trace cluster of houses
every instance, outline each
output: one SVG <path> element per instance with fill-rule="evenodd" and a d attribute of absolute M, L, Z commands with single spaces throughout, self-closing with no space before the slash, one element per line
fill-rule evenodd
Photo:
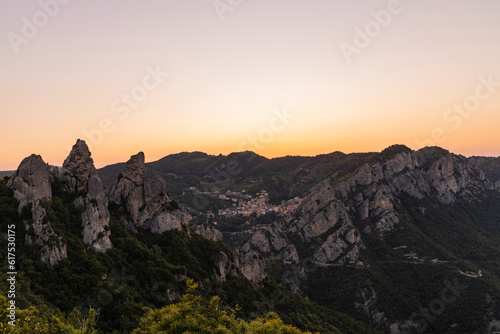
<path fill-rule="evenodd" d="M 249 216 L 254 213 L 258 216 L 266 214 L 266 213 L 275 212 L 279 215 L 284 215 L 292 211 L 296 210 L 302 201 L 302 198 L 296 197 L 287 201 L 283 201 L 278 205 L 273 205 L 269 204 L 269 195 L 266 190 L 262 190 L 254 197 L 246 193 L 244 190 L 240 192 L 232 191 L 228 190 L 225 194 L 220 194 L 219 199 L 230 201 L 231 205 L 226 208 L 218 210 L 217 214 L 221 216 L 230 217 L 240 215 L 245 216 Z M 209 217 L 214 217 L 216 213 L 209 211 L 205 214 Z"/>

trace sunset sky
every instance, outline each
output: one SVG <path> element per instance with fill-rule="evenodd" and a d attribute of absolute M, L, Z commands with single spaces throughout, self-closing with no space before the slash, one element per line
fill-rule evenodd
<path fill-rule="evenodd" d="M 23 158 L 33 153 L 41 154 L 46 162 L 60 166 L 77 138 L 86 139 L 97 167 L 126 160 L 140 150 L 145 152 L 147 161 L 156 160 L 168 154 L 184 151 L 202 151 L 212 154 L 251 150 L 267 157 L 290 155 L 313 155 L 335 151 L 352 152 L 379 151 L 392 144 L 404 144 L 414 149 L 434 144 L 464 155 L 500 156 L 500 0 L 392 0 L 388 1 L 292 0 L 100 0 L 2 0 L 0 6 L 0 93 L 2 124 L 0 135 L 0 170 L 14 170 Z"/>

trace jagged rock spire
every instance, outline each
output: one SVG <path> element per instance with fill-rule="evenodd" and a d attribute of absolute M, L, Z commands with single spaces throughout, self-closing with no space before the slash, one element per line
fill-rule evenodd
<path fill-rule="evenodd" d="M 53 181 L 53 177 L 50 173 L 49 166 L 45 163 L 40 155 L 33 154 L 23 160 L 17 170 L 7 184 L 14 192 L 15 198 L 20 202 L 18 210 L 20 212 L 25 205 L 35 202 L 41 199 L 46 199 L 50 200 L 52 197 L 52 193 L 51 182 Z"/>
<path fill-rule="evenodd" d="M 52 189 L 51 184 L 54 178 L 50 171 L 49 166 L 45 163 L 40 155 L 33 154 L 23 160 L 14 174 L 7 184 L 14 192 L 14 196 L 20 203 L 17 212 L 22 213 L 23 206 L 30 205 L 31 219 L 30 223 L 26 220 L 24 223 L 28 231 L 32 231 L 32 233 L 27 233 L 25 242 L 29 245 L 35 244 L 41 247 L 40 252 L 40 257 L 42 262 L 54 265 L 63 259 L 67 257 L 67 249 L 66 244 L 62 242 L 62 238 L 55 233 L 49 221 L 45 221 L 46 214 L 46 210 L 40 203 L 41 200 L 52 200 Z"/>
<path fill-rule="evenodd" d="M 70 191 L 80 192 L 85 191 L 93 195 L 97 195 L 103 191 L 102 181 L 99 174 L 96 169 L 88 147 L 85 141 L 78 139 L 76 143 L 73 147 L 69 155 L 65 160 L 63 164 L 63 175 L 64 181 L 70 189 Z"/>
<path fill-rule="evenodd" d="M 121 173 L 122 177 L 126 178 L 138 186 L 142 185 L 144 182 L 144 177 L 143 179 L 145 168 L 145 157 L 142 151 L 135 155 L 131 156 L 131 158 L 127 161 L 125 169 Z"/>
<path fill-rule="evenodd" d="M 124 205 L 126 209 L 128 218 L 122 218 L 133 231 L 137 227 L 141 227 L 146 228 L 156 233 L 161 233 L 167 230 L 174 229 L 181 229 L 183 224 L 187 224 L 187 215 L 184 211 L 178 210 L 164 210 L 168 206 L 169 200 L 167 193 L 167 185 L 163 178 L 155 176 L 145 182 L 144 180 L 145 164 L 144 152 L 139 152 L 128 160 L 126 166 L 122 171 L 118 179 L 107 190 L 108 197 L 110 202 L 120 205 Z"/>
<path fill-rule="evenodd" d="M 109 225 L 110 215 L 108 208 L 108 200 L 104 192 L 100 174 L 96 169 L 88 147 L 85 141 L 78 139 L 67 158 L 66 158 L 60 171 L 59 176 L 70 192 L 82 193 L 82 195 L 75 200 L 75 205 L 84 209 L 81 216 L 83 228 L 84 243 L 98 251 L 102 252 L 112 247 L 109 237 L 110 232 L 106 230 Z"/>

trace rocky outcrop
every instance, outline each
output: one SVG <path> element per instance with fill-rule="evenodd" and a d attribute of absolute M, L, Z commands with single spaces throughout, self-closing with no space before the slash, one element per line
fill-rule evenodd
<path fill-rule="evenodd" d="M 22 213 L 24 207 L 29 206 L 30 219 L 26 217 L 24 221 L 27 231 L 25 243 L 29 245 L 35 244 L 40 247 L 40 255 L 42 263 L 47 263 L 51 265 L 55 265 L 60 261 L 67 258 L 67 248 L 66 244 L 62 242 L 62 238 L 55 233 L 48 219 L 46 210 L 41 203 L 44 201 L 50 201 L 52 198 L 52 189 L 51 184 L 54 178 L 50 173 L 49 167 L 39 155 L 32 155 L 23 160 L 7 184 L 13 190 L 15 198 L 19 201 L 18 213 Z"/>
<path fill-rule="evenodd" d="M 214 273 L 215 278 L 219 281 L 223 282 L 227 280 L 228 275 L 234 275 L 236 276 L 241 274 L 239 270 L 240 268 L 240 262 L 238 257 L 234 252 L 227 253 L 220 251 L 216 256 L 214 266 L 215 264 Z"/>
<path fill-rule="evenodd" d="M 68 257 L 67 252 L 67 245 L 63 242 L 61 237 L 56 234 L 51 226 L 49 221 L 45 221 L 46 211 L 38 201 L 32 203 L 31 212 L 32 216 L 32 220 L 30 224 L 27 224 L 26 244 L 30 245 L 34 244 L 40 247 L 40 256 L 42 263 L 47 263 L 52 266 L 56 265 L 62 260 Z"/>
<path fill-rule="evenodd" d="M 53 180 L 53 176 L 50 174 L 49 167 L 43 160 L 41 156 L 33 154 L 23 160 L 6 185 L 13 190 L 15 198 L 19 201 L 18 213 L 20 213 L 23 207 L 27 204 L 37 202 L 42 199 L 51 200 L 52 198 L 52 191 L 51 184 Z"/>
<path fill-rule="evenodd" d="M 108 210 L 108 201 L 104 191 L 100 176 L 94 165 L 91 154 L 85 141 L 77 140 L 70 153 L 59 170 L 56 176 L 63 182 L 68 192 L 75 192 L 80 195 L 74 202 L 75 206 L 83 210 L 81 215 L 83 231 L 83 239 L 85 244 L 99 252 L 103 252 L 112 247 L 110 236 L 109 226 L 110 214 Z"/>
<path fill-rule="evenodd" d="M 127 210 L 134 225 L 142 225 L 143 222 L 140 216 L 140 209 L 144 206 L 145 198 L 143 174 L 144 176 L 144 160 L 145 160 L 143 152 L 139 152 L 139 153 L 131 157 L 128 161 L 124 170 L 120 174 L 116 183 L 112 184 L 108 191 L 108 195 L 109 201 L 121 205 L 125 205 Z"/>
<path fill-rule="evenodd" d="M 229 262 L 229 259 L 227 255 L 223 252 L 219 252 L 216 257 L 215 262 L 215 275 L 218 281 L 226 281 L 227 271 L 227 266 Z"/>
<path fill-rule="evenodd" d="M 106 191 L 110 202 L 122 207 L 124 212 L 122 219 L 130 229 L 134 230 L 138 227 L 144 228 L 156 233 L 162 233 L 169 230 L 175 229 L 179 230 L 188 223 L 188 217 L 186 213 L 170 201 L 167 195 L 167 186 L 163 178 L 155 176 L 144 182 L 145 162 L 144 152 L 139 152 L 128 160 L 126 166 L 120 174 L 118 180 L 109 186 Z"/>
<path fill-rule="evenodd" d="M 351 225 L 346 224 L 342 226 L 336 232 L 332 233 L 315 253 L 313 259 L 321 263 L 332 263 L 334 262 L 342 264 L 352 264 L 357 262 L 361 248 L 364 246 L 361 240 L 359 231 Z"/>
<path fill-rule="evenodd" d="M 243 255 L 239 262 L 239 269 L 241 273 L 244 277 L 250 281 L 255 282 L 260 282 L 266 278 L 267 274 L 265 270 L 265 263 L 262 257 L 258 252 L 254 251 L 249 251 Z"/>
<path fill-rule="evenodd" d="M 262 253 L 278 253 L 288 246 L 289 244 L 284 235 L 281 234 L 275 226 L 271 225 L 261 227 L 254 232 L 252 236 L 249 240 L 242 248 L 243 251 L 247 252 L 253 249 L 258 251 Z"/>
<path fill-rule="evenodd" d="M 362 234 L 353 224 L 353 218 L 367 222 L 362 229 L 364 233 L 378 232 L 381 237 L 393 230 L 400 220 L 396 207 L 399 202 L 399 198 L 403 193 L 419 199 L 426 197 L 434 197 L 444 204 L 449 205 L 460 199 L 467 200 L 484 191 L 494 189 L 494 185 L 488 180 L 480 169 L 477 161 L 452 154 L 439 148 L 426 148 L 416 152 L 407 149 L 387 159 L 365 164 L 352 174 L 340 180 L 335 176 L 323 181 L 311 190 L 310 194 L 303 202 L 298 210 L 299 219 L 289 218 L 287 223 L 283 224 L 283 233 L 298 233 L 305 242 L 324 240 L 316 250 L 313 257 L 319 262 L 344 264 L 356 262 L 363 247 Z"/>
<path fill-rule="evenodd" d="M 295 264 L 299 263 L 300 258 L 295 245 L 291 244 L 286 247 L 286 249 L 281 252 L 278 256 L 278 258 L 282 260 L 285 264 L 289 264 L 293 263 Z"/>
<path fill-rule="evenodd" d="M 151 219 L 146 220 L 142 226 L 144 228 L 149 230 L 153 233 L 161 234 L 166 231 L 173 230 L 182 230 L 182 226 L 186 226 L 188 223 L 188 218 L 186 213 L 181 210 L 177 209 L 172 211 L 168 210 L 159 212 L 153 215 Z"/>
<path fill-rule="evenodd" d="M 395 229 L 404 217 L 400 216 L 401 196 L 409 196 L 417 199 L 432 198 L 448 206 L 459 200 L 471 201 L 484 191 L 496 189 L 479 167 L 479 160 L 451 154 L 447 151 L 439 148 L 426 148 L 419 151 L 412 151 L 408 148 L 399 146 L 389 148 L 351 173 L 339 178 L 339 173 L 332 173 L 332 176 L 313 187 L 296 212 L 269 225 L 252 227 L 250 238 L 240 247 L 240 271 L 247 279 L 257 282 L 266 276 L 265 269 L 267 261 L 281 260 L 286 264 L 292 266 L 295 278 L 306 279 L 305 271 L 300 269 L 308 262 L 321 267 L 340 265 L 363 265 L 359 259 L 362 251 L 366 248 L 363 239 L 369 235 L 384 238 Z M 295 291 L 300 292 L 299 285 L 291 277 L 288 282 L 282 281 Z M 297 249 L 303 250 L 300 254 Z"/>
<path fill-rule="evenodd" d="M 191 228 L 194 233 L 198 234 L 207 239 L 211 240 L 215 242 L 222 241 L 223 237 L 222 232 L 211 226 L 206 226 L 202 224 L 197 225 L 191 227 Z"/>
<path fill-rule="evenodd" d="M 76 143 L 73 147 L 69 155 L 64 162 L 59 176 L 65 184 L 70 192 L 87 192 L 91 195 L 96 195 L 102 192 L 103 189 L 101 180 L 99 174 L 94 166 L 91 154 L 85 141 L 78 139 Z"/>

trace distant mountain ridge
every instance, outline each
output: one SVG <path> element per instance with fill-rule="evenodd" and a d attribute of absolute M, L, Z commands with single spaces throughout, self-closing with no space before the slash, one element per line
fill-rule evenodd
<path fill-rule="evenodd" d="M 0 178 L 4 178 L 3 177 L 12 175 L 15 171 L 0 171 Z"/>
<path fill-rule="evenodd" d="M 233 153 L 226 155 L 211 155 L 201 152 L 185 152 L 169 155 L 156 161 L 145 164 L 145 179 L 150 178 L 154 175 L 158 175 L 164 178 L 169 186 L 169 194 L 178 198 L 187 187 L 196 187 L 202 189 L 204 184 L 218 183 L 223 189 L 230 188 L 237 190 L 244 187 L 251 190 L 258 191 L 262 187 L 271 187 L 270 200 L 276 202 L 285 199 L 304 195 L 312 186 L 331 175 L 333 169 L 340 177 L 350 173 L 362 165 L 374 159 L 382 159 L 398 152 L 409 152 L 413 150 L 403 145 L 394 145 L 381 152 L 355 153 L 346 154 L 338 151 L 314 156 L 288 156 L 269 159 L 250 151 Z M 494 183 L 500 181 L 500 157 L 475 157 L 479 162 L 479 166 L 490 180 Z M 114 181 L 124 166 L 124 163 L 116 163 L 99 169 L 104 185 Z M 230 173 L 224 167 L 230 163 L 237 164 L 236 172 Z"/>
<path fill-rule="evenodd" d="M 403 145 L 393 145 L 380 152 L 346 154 L 338 152 L 312 157 L 287 157 L 268 159 L 249 151 L 216 156 L 198 152 L 173 154 L 145 165 L 142 151 L 125 162 L 96 169 L 85 142 L 78 140 L 62 167 L 48 166 L 38 154 L 25 158 L 12 176 L 0 179 L 0 226 L 17 225 L 22 285 L 34 289 L 29 301 L 37 304 L 40 297 L 68 312 L 77 305 L 103 307 L 101 329 L 111 333 L 125 319 L 135 327 L 145 306 L 161 307 L 178 299 L 188 276 L 194 278 L 206 294 L 220 294 L 230 306 L 241 305 L 246 318 L 258 312 L 276 310 L 288 323 L 323 333 L 489 333 L 500 330 L 500 158 L 464 157 L 438 147 L 428 147 L 415 151 Z M 267 203 L 267 193 L 272 203 L 300 196 L 295 207 L 279 216 L 275 211 L 227 216 L 217 210 L 222 207 L 237 208 L 254 195 L 256 209 Z M 134 275 L 130 282 L 116 288 L 117 271 L 125 269 Z M 103 292 L 114 298 L 113 308 L 106 308 Z"/>

